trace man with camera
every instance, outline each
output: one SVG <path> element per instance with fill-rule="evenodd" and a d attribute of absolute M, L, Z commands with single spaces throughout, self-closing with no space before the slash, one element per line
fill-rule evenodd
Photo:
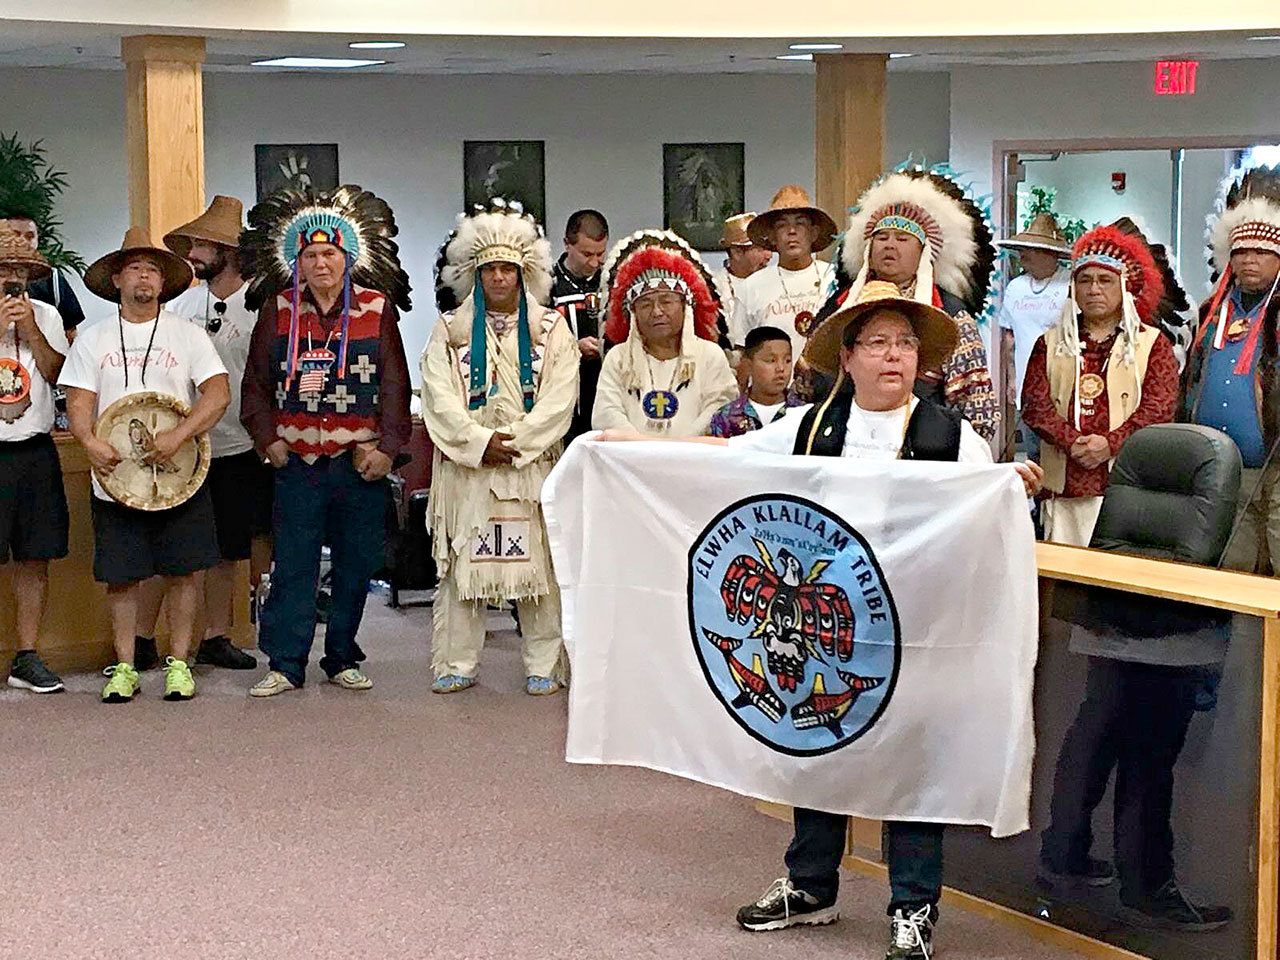
<path fill-rule="evenodd" d="M 59 459 L 51 435 L 54 423 L 53 385 L 57 382 L 68 348 L 61 317 L 51 305 L 32 299 L 26 292 L 28 284 L 50 275 L 50 265 L 23 238 L 0 220 L 0 429 L 0 563 L 12 559 L 16 617 L 17 649 L 9 670 L 8 685 L 41 694 L 64 690 L 62 681 L 44 665 L 35 648 L 47 598 L 49 560 L 65 557 L 68 551 L 68 514 Z"/>

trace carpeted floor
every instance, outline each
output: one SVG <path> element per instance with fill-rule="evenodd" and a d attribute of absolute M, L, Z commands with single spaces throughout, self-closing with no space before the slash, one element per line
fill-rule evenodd
<path fill-rule="evenodd" d="M 752 935 L 737 930 L 732 913 L 779 874 L 786 827 L 757 813 L 744 798 L 641 770 L 570 766 L 562 761 L 566 699 L 525 697 L 514 633 L 492 635 L 479 688 L 446 698 L 428 693 L 428 607 L 392 611 L 373 595 L 362 636 L 377 687 L 365 695 L 325 685 L 316 666 L 303 692 L 252 702 L 244 693 L 257 674 L 198 671 L 199 696 L 188 704 L 164 703 L 159 672 L 145 675 L 141 700 L 118 707 L 98 704 L 99 677 L 70 677 L 68 694 L 39 698 L 6 689 L 0 695 L 0 804 L 7 830 L 0 866 L 0 956 L 16 958 L 196 958 L 200 960 L 501 958 L 810 960 L 814 957 L 882 958 L 886 891 L 875 881 L 846 876 L 840 924 L 824 928 Z M 938 934 L 946 959 L 1055 960 L 1072 956 L 975 917 L 949 909 Z"/>

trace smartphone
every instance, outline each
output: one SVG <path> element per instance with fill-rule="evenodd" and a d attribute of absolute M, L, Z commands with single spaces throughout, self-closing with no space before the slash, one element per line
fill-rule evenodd
<path fill-rule="evenodd" d="M 25 288 L 23 284 L 17 281 L 10 280 L 3 283 L 3 294 L 7 297 L 20 297 L 25 293 Z"/>

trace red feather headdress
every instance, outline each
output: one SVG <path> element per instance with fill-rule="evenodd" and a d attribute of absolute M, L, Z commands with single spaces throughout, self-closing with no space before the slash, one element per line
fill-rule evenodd
<path fill-rule="evenodd" d="M 1144 324 L 1154 324 L 1156 311 L 1165 295 L 1164 277 L 1149 247 L 1139 235 L 1124 232 L 1112 225 L 1095 227 L 1079 238 L 1072 250 L 1072 276 L 1087 266 L 1098 266 L 1123 275 L 1126 288 L 1133 298 L 1139 317 Z"/>
<path fill-rule="evenodd" d="M 621 343 L 626 340 L 630 326 L 630 306 L 636 297 L 646 292 L 665 289 L 681 293 L 692 308 L 694 331 L 698 337 L 715 342 L 719 339 L 718 324 L 721 308 L 717 290 L 709 272 L 697 253 L 675 234 L 664 231 L 641 231 L 622 240 L 614 250 L 602 273 L 602 293 L 606 301 L 605 337 L 612 343 Z"/>

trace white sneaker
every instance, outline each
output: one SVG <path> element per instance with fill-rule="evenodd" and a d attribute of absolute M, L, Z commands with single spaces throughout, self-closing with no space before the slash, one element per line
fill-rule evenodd
<path fill-rule="evenodd" d="M 329 678 L 329 682 L 348 690 L 359 691 L 369 690 L 374 686 L 373 681 L 359 669 L 352 667 L 344 670 Z"/>
<path fill-rule="evenodd" d="M 259 698 L 270 697 L 297 689 L 291 681 L 281 673 L 276 671 L 267 671 L 269 672 L 248 691 L 250 696 Z"/>

